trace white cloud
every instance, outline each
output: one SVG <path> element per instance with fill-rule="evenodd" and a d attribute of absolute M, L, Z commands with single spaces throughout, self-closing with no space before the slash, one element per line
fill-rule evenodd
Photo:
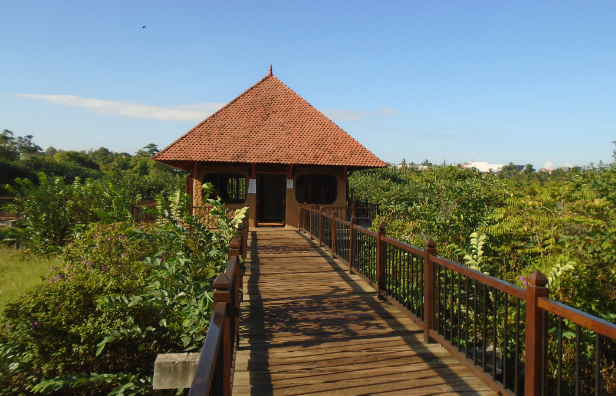
<path fill-rule="evenodd" d="M 20 94 L 21 97 L 38 100 L 42 100 L 50 103 L 74 107 L 81 107 L 95 113 L 124 116 L 134 118 L 153 119 L 175 121 L 201 121 L 225 105 L 223 103 L 207 102 L 188 105 L 172 106 L 156 106 L 139 103 L 108 100 L 88 98 L 84 98 L 72 95 L 52 95 Z"/>
<path fill-rule="evenodd" d="M 365 121 L 370 119 L 383 118 L 388 118 L 399 114 L 403 114 L 403 112 L 385 108 L 380 108 L 375 111 L 365 110 L 352 110 L 330 109 L 322 109 L 321 112 L 329 118 L 336 122 L 355 121 Z"/>
<path fill-rule="evenodd" d="M 552 169 L 554 168 L 554 164 L 550 161 L 549 161 L 544 164 L 544 168 L 548 169 Z"/>
<path fill-rule="evenodd" d="M 573 163 L 565 162 L 564 166 L 567 168 L 572 168 L 576 166 Z"/>

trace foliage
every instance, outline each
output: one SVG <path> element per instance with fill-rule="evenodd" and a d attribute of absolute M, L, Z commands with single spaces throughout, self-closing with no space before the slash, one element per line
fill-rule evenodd
<path fill-rule="evenodd" d="M 423 171 L 416 171 L 412 168 L 395 169 L 389 168 L 359 172 L 355 173 L 349 180 L 357 198 L 380 203 L 380 217 L 376 222 L 386 222 L 388 235 L 422 247 L 428 236 L 445 246 L 453 243 L 460 246 L 466 246 L 469 235 L 476 230 L 485 221 L 486 213 L 500 201 L 503 184 L 493 177 L 486 177 L 473 169 L 463 169 L 453 166 L 433 166 Z"/>
<path fill-rule="evenodd" d="M 127 153 L 115 153 L 103 147 L 96 150 L 82 151 L 73 151 L 57 150 L 51 146 L 44 151 L 32 141 L 33 136 L 15 137 L 11 131 L 4 130 L 0 135 L 0 186 L 9 185 L 14 189 L 18 189 L 15 178 L 28 179 L 36 183 L 38 174 L 42 172 L 49 177 L 62 177 L 70 184 L 77 178 L 84 180 L 102 180 L 114 184 L 117 188 L 134 197 L 140 196 L 146 199 L 153 199 L 160 194 L 167 195 L 176 190 L 184 187 L 186 173 L 153 160 L 149 157 L 158 152 L 157 145 L 150 143 L 141 149 L 133 156 Z M 20 153 L 29 154 L 24 158 L 20 158 Z"/>
<path fill-rule="evenodd" d="M 246 212 L 240 209 L 231 220 L 217 214 L 225 213 L 224 204 L 218 200 L 210 200 L 214 208 L 206 224 L 186 212 L 187 197 L 179 193 L 168 207 L 162 200 L 159 215 L 165 219 L 158 224 L 135 226 L 131 223 L 91 224 L 81 236 L 66 246 L 62 254 L 63 267 L 54 269 L 50 277 L 17 300 L 8 304 L 0 328 L 0 394 L 22 393 L 27 390 L 47 393 L 58 391 L 68 394 L 81 394 L 83 387 L 89 387 L 87 394 L 139 394 L 151 392 L 152 363 L 158 353 L 189 351 L 201 346 L 212 310 L 210 278 L 229 261 L 227 248 Z M 221 232 L 207 227 L 210 221 L 218 223 Z"/>
<path fill-rule="evenodd" d="M 476 231 L 470 235 L 470 245 L 468 250 L 463 249 L 454 244 L 449 245 L 447 249 L 453 250 L 457 256 L 463 256 L 464 264 L 473 269 L 479 271 L 483 271 L 483 268 L 485 260 L 483 247 L 487 238 L 484 234 L 479 235 Z"/>
<path fill-rule="evenodd" d="M 560 169 L 553 172 L 534 172 L 532 166 L 527 166 L 520 172 L 513 164 L 497 175 L 482 175 L 475 171 L 448 166 L 433 166 L 421 171 L 412 166 L 390 167 L 382 169 L 357 172 L 349 179 L 356 198 L 380 203 L 380 216 L 374 224 L 385 223 L 388 235 L 421 247 L 429 236 L 438 242 L 439 254 L 524 287 L 527 275 L 536 270 L 543 272 L 550 280 L 551 297 L 596 315 L 616 313 L 616 194 L 616 164 L 598 164 L 582 168 Z"/>

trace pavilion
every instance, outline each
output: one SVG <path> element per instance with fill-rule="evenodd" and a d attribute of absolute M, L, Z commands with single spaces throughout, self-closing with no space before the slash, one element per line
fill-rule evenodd
<path fill-rule="evenodd" d="M 202 184 L 208 182 L 214 184 L 216 196 L 222 197 L 228 209 L 249 206 L 250 226 L 297 225 L 299 204 L 305 203 L 328 207 L 347 207 L 348 177 L 355 170 L 387 166 L 387 165 L 274 76 L 270 67 L 270 73 L 236 98 L 193 128 L 167 147 L 152 157 L 155 160 L 190 172 L 186 190 L 193 198 L 195 208 L 202 204 Z"/>

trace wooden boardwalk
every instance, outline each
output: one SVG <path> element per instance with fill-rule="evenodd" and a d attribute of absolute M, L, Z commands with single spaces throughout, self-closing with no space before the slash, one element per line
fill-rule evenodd
<path fill-rule="evenodd" d="M 297 395 L 320 394 L 344 395 L 385 394 L 418 395 L 497 395 L 438 344 L 424 344 L 421 329 L 389 303 L 378 300 L 374 290 L 357 276 L 348 274 L 348 268 L 296 230 L 279 228 L 258 228 L 251 231 L 244 284 L 245 293 L 240 324 L 240 346 L 237 352 L 233 391 L 234 395 Z"/>

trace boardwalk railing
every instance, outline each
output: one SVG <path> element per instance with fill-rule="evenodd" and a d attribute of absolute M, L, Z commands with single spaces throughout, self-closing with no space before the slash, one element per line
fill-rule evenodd
<path fill-rule="evenodd" d="M 616 325 L 568 306 L 549 299 L 548 279 L 538 271 L 530 275 L 525 289 L 516 286 L 438 256 L 435 242 L 428 239 L 423 250 L 386 236 L 383 224 L 375 232 L 359 226 L 354 216 L 349 220 L 338 218 L 337 209 L 329 213 L 319 207 L 301 205 L 298 228 L 331 250 L 332 255 L 348 264 L 350 272 L 355 273 L 372 285 L 380 296 L 390 301 L 423 329 L 425 342 L 436 341 L 496 392 L 503 395 L 545 396 L 550 395 L 616 395 Z"/>
<path fill-rule="evenodd" d="M 242 298 L 243 280 L 245 269 L 243 262 L 246 256 L 248 229 L 248 220 L 241 227 L 241 235 L 230 243 L 229 261 L 225 272 L 218 275 L 213 284 L 214 290 L 214 313 L 205 340 L 189 393 L 190 396 L 218 395 L 230 395 L 232 390 L 235 353 L 239 342 L 239 325 L 240 303 Z"/>

